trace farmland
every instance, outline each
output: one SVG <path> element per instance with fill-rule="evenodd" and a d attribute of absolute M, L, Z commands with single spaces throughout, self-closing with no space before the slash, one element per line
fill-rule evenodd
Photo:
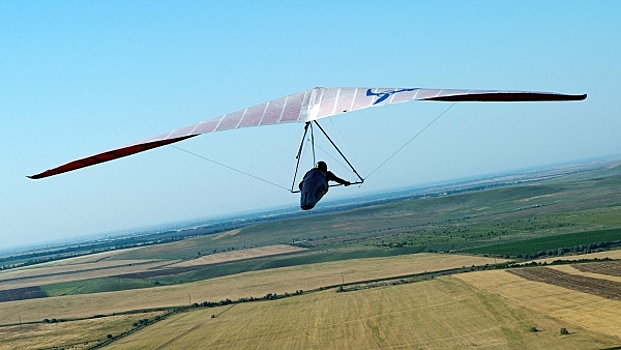
<path fill-rule="evenodd" d="M 79 294 L 0 303 L 1 323 L 15 323 L 20 317 L 23 322 L 39 321 L 45 318 L 60 318 L 87 317 L 97 314 L 110 314 L 133 310 L 168 307 L 181 305 L 186 306 L 192 302 L 217 301 L 229 298 L 233 300 L 246 297 L 262 297 L 268 293 L 284 294 L 301 290 L 308 291 L 322 287 L 338 285 L 344 282 L 350 282 L 387 277 L 392 277 L 472 265 L 481 265 L 493 263 L 494 259 L 481 257 L 431 254 L 417 254 L 383 258 L 373 258 L 369 259 L 296 266 L 250 272 L 190 283 L 144 289 L 139 291 L 128 290 L 111 293 Z"/>
<path fill-rule="evenodd" d="M 87 349 L 97 345 L 112 349 L 194 348 L 384 348 L 455 348 L 471 346 L 494 348 L 612 348 L 621 346 L 620 296 L 621 269 L 618 261 L 603 258 L 621 259 L 621 218 L 621 178 L 613 166 L 516 185 L 389 202 L 335 213 L 259 223 L 216 234 L 175 237 L 166 232 L 171 241 L 68 258 L 0 271 L 0 297 L 8 295 L 0 305 L 0 348 L 74 347 Z M 575 260 L 561 265 L 548 265 L 558 260 Z M 78 335 L 80 328 L 89 329 L 87 336 Z M 570 331 L 566 336 L 559 333 L 561 327 Z M 152 321 L 134 326 L 144 318 Z"/>
<path fill-rule="evenodd" d="M 569 321 L 561 321 L 529 308 L 520 308 L 503 298 L 475 288 L 455 278 L 448 277 L 421 283 L 347 293 L 336 293 L 329 291 L 266 303 L 245 304 L 180 314 L 143 331 L 114 343 L 109 349 L 164 349 L 197 347 L 214 349 L 257 348 L 373 349 L 380 348 L 428 348 L 433 349 L 471 347 L 529 349 L 535 348 L 568 349 L 604 348 L 619 345 L 619 338 L 577 327 Z M 570 329 L 575 333 L 565 339 L 557 333 L 562 326 Z M 530 327 L 537 327 L 538 332 L 530 332 Z"/>
<path fill-rule="evenodd" d="M 107 267 L 92 267 L 100 265 L 99 263 L 89 264 L 83 264 L 68 266 L 64 266 L 36 269 L 32 269 L 14 272 L 20 272 L 19 277 L 8 276 L 10 274 L 2 275 L 3 280 L 0 284 L 0 290 L 7 290 L 17 288 L 55 284 L 95 278 L 112 276 L 145 271 L 149 269 L 161 266 L 170 263 L 157 261 L 153 262 L 129 261 L 124 261 L 123 265 L 115 265 Z"/>
<path fill-rule="evenodd" d="M 588 252 L 610 245 L 621 245 L 621 229 L 611 229 L 609 230 L 598 230 L 572 233 L 560 235 L 542 237 L 486 246 L 463 250 L 463 252 L 476 253 L 484 253 L 502 256 L 508 256 L 520 258 L 524 256 L 530 258 L 540 256 L 562 254 L 569 252 Z"/>
<path fill-rule="evenodd" d="M 139 313 L 139 314 L 112 316 L 104 318 L 95 318 L 91 319 L 57 322 L 48 322 L 0 327 L 0 350 L 40 348 L 44 347 L 48 344 L 63 344 L 65 347 L 75 349 L 86 349 L 103 342 L 107 339 L 107 334 L 118 334 L 132 329 L 134 323 L 142 319 L 146 319 L 156 317 L 157 313 Z M 24 334 L 29 335 L 24 338 Z"/>
<path fill-rule="evenodd" d="M 607 299 L 621 300 L 621 283 L 599 278 L 595 278 L 577 275 L 568 274 L 554 269 L 544 267 L 536 268 L 509 270 L 511 273 L 529 280 L 546 283 L 581 292 L 597 295 Z"/>
<path fill-rule="evenodd" d="M 495 294 L 509 301 L 516 306 L 534 309 L 548 316 L 582 329 L 587 329 L 610 336 L 621 337 L 621 319 L 617 311 L 621 308 L 621 301 L 608 299 L 601 296 L 565 288 L 543 281 L 534 281 L 526 279 L 505 271 L 485 271 L 458 275 L 454 276 L 480 290 Z M 593 345 L 585 348 L 605 348 L 607 347 Z M 562 326 L 571 331 L 571 326 Z M 616 345 L 621 345 L 621 338 Z"/>
<path fill-rule="evenodd" d="M 428 252 L 477 254 L 510 259 L 528 259 L 557 257 L 619 247 L 621 240 L 621 178 L 612 166 L 577 174 L 521 185 L 371 206 L 339 213 L 257 224 L 221 234 L 191 237 L 179 241 L 119 251 L 101 261 L 147 261 L 155 259 L 164 262 L 165 268 L 150 268 L 130 274 L 113 274 L 94 276 L 81 280 L 59 280 L 45 288 L 53 295 L 111 291 L 187 283 L 249 271 L 343 260 L 393 256 Z M 245 252 L 277 245 L 284 245 L 307 248 L 286 254 L 252 256 Z M 227 254 L 246 255 L 246 259 L 232 261 Z"/>
<path fill-rule="evenodd" d="M 576 265 L 576 268 L 584 272 L 589 272 L 607 275 L 621 277 L 621 264 L 618 262 L 602 262 L 604 263 L 592 264 L 586 264 Z"/>

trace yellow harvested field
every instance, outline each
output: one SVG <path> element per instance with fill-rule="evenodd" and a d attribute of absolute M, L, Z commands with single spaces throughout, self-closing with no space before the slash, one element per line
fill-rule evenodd
<path fill-rule="evenodd" d="M 87 263 L 97 262 L 112 258 L 119 254 L 128 252 L 135 249 L 142 249 L 139 247 L 137 248 L 129 248 L 98 253 L 82 256 L 64 259 L 35 265 L 36 266 L 25 267 L 28 268 L 35 268 L 47 266 L 56 266 Z"/>
<path fill-rule="evenodd" d="M 455 275 L 454 277 L 470 284 L 479 290 L 499 295 L 515 305 L 532 310 L 538 311 L 563 321 L 563 326 L 572 332 L 572 327 L 579 327 L 611 336 L 621 337 L 621 301 L 608 299 L 590 294 L 575 291 L 544 283 L 529 281 L 505 271 L 497 270 L 493 271 L 484 271 Z M 617 345 L 621 345 L 621 340 Z"/>
<path fill-rule="evenodd" d="M 234 300 L 244 297 L 261 297 L 269 293 L 292 293 L 298 290 L 309 290 L 325 286 L 340 284 L 343 278 L 346 283 L 388 277 L 427 272 L 466 266 L 494 263 L 494 258 L 489 258 L 448 254 L 417 254 L 380 258 L 356 259 L 327 263 L 303 265 L 266 270 L 255 271 L 190 283 L 170 286 L 162 286 L 144 289 L 81 295 L 72 295 L 47 298 L 4 302 L 0 303 L 0 324 L 15 323 L 20 315 L 23 321 L 39 321 L 45 318 L 87 317 L 96 314 L 108 314 L 122 311 L 170 306 L 187 305 L 190 298 L 192 302 L 218 301 L 228 298 Z"/>
<path fill-rule="evenodd" d="M 554 261 L 560 260 L 565 261 L 585 259 L 602 259 L 606 258 L 615 259 L 621 259 L 621 250 L 609 250 L 611 251 L 606 251 L 587 254 L 574 255 L 566 256 L 561 256 L 552 258 L 538 259 L 533 261 L 544 263 L 543 262 L 550 263 Z"/>
<path fill-rule="evenodd" d="M 7 279 L 24 278 L 28 278 L 45 275 L 67 273 L 78 272 L 86 270 L 103 269 L 107 268 L 151 263 L 155 262 L 160 264 L 170 263 L 170 261 L 154 260 L 110 260 L 95 262 L 88 262 L 76 264 L 71 264 L 55 266 L 47 266 L 35 268 L 32 267 L 27 269 L 13 269 L 0 272 L 0 282 Z"/>
<path fill-rule="evenodd" d="M 172 267 L 193 266 L 213 264 L 239 260 L 270 256 L 298 252 L 307 250 L 306 248 L 296 247 L 283 244 L 275 245 L 254 248 L 218 253 L 204 256 L 194 259 L 185 261 L 168 266 L 166 267 Z"/>
<path fill-rule="evenodd" d="M 556 196 L 558 194 L 546 194 L 548 195 L 543 195 L 535 196 L 527 198 L 521 199 L 514 201 L 517 203 L 527 202 L 538 199 L 548 198 Z"/>
<path fill-rule="evenodd" d="M 568 325 L 564 322 L 536 311 L 513 304 L 510 300 L 477 288 L 452 277 L 443 277 L 431 281 L 336 294 L 333 290 L 277 300 L 240 304 L 209 309 L 199 309 L 177 315 L 117 341 L 105 348 L 110 350 L 171 349 L 379 349 L 449 349 L 472 348 L 503 349 L 577 349 L 604 348 L 620 345 L 621 339 L 574 326 L 568 326 L 573 333 L 567 336 L 559 335 L 559 329 Z M 531 327 L 537 327 L 538 332 L 531 332 Z"/>
<path fill-rule="evenodd" d="M 198 247 L 197 239 L 190 238 L 172 242 L 150 245 L 146 245 L 141 247 L 131 248 L 138 251 L 141 256 L 154 256 L 158 254 L 165 254 L 170 252 L 179 251 L 189 248 L 193 249 Z M 131 256 L 127 254 L 128 250 L 118 251 L 118 255 L 123 254 L 124 257 Z"/>
<path fill-rule="evenodd" d="M 0 350 L 50 349 L 54 348 L 77 349 L 86 349 L 106 340 L 109 333 L 115 336 L 132 329 L 133 323 L 141 319 L 152 318 L 161 313 L 140 313 L 142 314 L 123 315 L 84 320 L 69 321 L 54 323 L 45 323 L 18 325 L 0 327 Z"/>
<path fill-rule="evenodd" d="M 237 229 L 233 230 L 217 234 L 212 236 L 212 240 L 215 240 L 220 239 L 224 237 L 233 236 L 240 232 L 242 230 L 240 229 Z"/>
<path fill-rule="evenodd" d="M 99 268 L 88 267 L 85 265 L 94 265 L 103 264 L 103 262 L 99 263 L 63 266 L 63 268 L 71 267 L 78 269 L 67 273 L 57 272 L 59 274 L 37 277 L 27 277 L 17 280 L 3 281 L 4 275 L 0 281 L 0 290 L 4 290 L 27 287 L 48 285 L 58 283 L 76 281 L 94 278 L 109 277 L 117 275 L 142 272 L 170 263 L 170 261 L 154 261 L 146 263 L 130 264 L 125 263 L 124 265 Z M 83 269 L 79 269 L 80 266 L 84 266 Z M 44 268 L 47 270 L 56 268 Z M 110 263 L 114 261 L 108 261 L 105 263 Z"/>

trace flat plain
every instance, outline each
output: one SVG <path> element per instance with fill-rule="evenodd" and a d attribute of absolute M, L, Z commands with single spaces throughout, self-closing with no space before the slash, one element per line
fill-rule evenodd
<path fill-rule="evenodd" d="M 278 245 L 273 245 L 226 252 L 212 254 L 203 256 L 198 258 L 169 265 L 169 267 L 191 266 L 195 266 L 221 263 L 255 258 L 293 253 L 307 250 L 304 248 L 282 244 L 276 244 Z"/>
<path fill-rule="evenodd" d="M 232 300 L 248 297 L 260 298 L 269 293 L 293 293 L 297 290 L 313 290 L 321 287 L 338 285 L 343 282 L 352 282 L 413 274 L 467 266 L 494 263 L 494 258 L 429 253 L 382 258 L 356 259 L 339 262 L 332 262 L 310 265 L 304 265 L 249 272 L 197 282 L 135 290 L 89 294 L 68 295 L 37 299 L 12 301 L 0 303 L 0 324 L 9 324 L 16 323 L 20 317 L 23 322 L 38 321 L 48 318 L 64 318 L 87 317 L 99 314 L 109 314 L 135 310 L 180 306 L 207 301 L 220 301 L 228 298 Z"/>
<path fill-rule="evenodd" d="M 408 348 L 442 349 L 471 347 L 513 349 L 611 349 L 621 347 L 621 302 L 616 296 L 620 281 L 621 235 L 621 179 L 617 165 L 510 186 L 488 188 L 379 204 L 340 212 L 257 224 L 219 234 L 188 237 L 168 243 L 93 254 L 0 271 L 0 282 L 37 288 L 38 298 L 0 302 L 0 349 L 74 348 L 149 349 L 206 348 L 288 348 L 345 349 Z M 15 263 L 28 261 L 16 256 Z"/>
<path fill-rule="evenodd" d="M 109 349 L 179 349 L 183 348 L 240 349 L 258 348 L 263 349 L 285 348 L 290 349 L 369 349 L 390 348 L 416 349 L 479 348 L 508 349 L 582 349 L 611 347 L 621 344 L 619 337 L 576 325 L 573 320 L 552 317 L 531 307 L 523 307 L 504 297 L 478 288 L 454 277 L 444 277 L 431 281 L 337 294 L 332 290 L 275 301 L 236 305 L 179 314 L 140 332 L 112 344 Z M 559 329 L 565 327 L 573 332 L 567 336 L 560 335 Z M 483 279 L 492 270 L 479 273 Z M 532 332 L 531 327 L 536 327 L 538 331 Z"/>
<path fill-rule="evenodd" d="M 610 299 L 600 296 L 566 288 L 541 281 L 533 281 L 505 271 L 486 271 L 455 275 L 454 277 L 468 283 L 477 289 L 498 295 L 508 300 L 517 306 L 525 308 L 535 309 L 549 316 L 577 327 L 620 338 L 616 346 L 621 345 L 621 318 L 619 314 L 621 307 L 621 301 Z M 593 345 L 585 348 L 604 348 L 606 347 Z M 561 326 L 566 328 L 571 332 L 571 326 Z"/>
<path fill-rule="evenodd" d="M 6 274 L 0 275 L 0 290 L 4 290 L 36 286 L 40 286 L 96 278 L 107 277 L 126 274 L 143 272 L 155 268 L 175 262 L 173 261 L 162 261 L 124 260 L 119 264 L 110 264 L 116 261 L 111 261 L 60 266 L 56 267 L 49 267 L 38 269 L 30 269 L 22 271 L 16 276 Z"/>
<path fill-rule="evenodd" d="M 113 316 L 102 318 L 70 321 L 26 324 L 0 327 L 0 350 L 31 349 L 52 348 L 51 344 L 60 344 L 67 349 L 88 349 L 107 340 L 108 334 L 119 334 L 132 329 L 134 323 L 142 319 L 155 317 L 158 313 L 137 313 L 139 314 Z"/>

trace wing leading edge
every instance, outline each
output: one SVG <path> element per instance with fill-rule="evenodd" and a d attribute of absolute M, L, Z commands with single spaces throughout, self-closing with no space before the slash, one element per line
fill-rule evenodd
<path fill-rule="evenodd" d="M 401 88 L 322 88 L 318 87 L 277 99 L 166 133 L 125 146 L 79 159 L 57 167 L 28 177 L 32 179 L 39 179 L 124 157 L 151 149 L 167 145 L 203 134 L 233 129 L 283 123 L 306 122 L 367 108 L 411 101 L 489 102 L 565 101 L 573 101 L 584 100 L 588 95 L 573 95 L 545 92 L 476 90 Z"/>

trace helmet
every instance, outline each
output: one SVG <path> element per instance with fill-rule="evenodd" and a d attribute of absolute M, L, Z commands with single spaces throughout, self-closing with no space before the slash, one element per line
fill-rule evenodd
<path fill-rule="evenodd" d="M 319 161 L 317 164 L 317 168 L 324 171 L 327 171 L 327 164 L 323 161 Z"/>

